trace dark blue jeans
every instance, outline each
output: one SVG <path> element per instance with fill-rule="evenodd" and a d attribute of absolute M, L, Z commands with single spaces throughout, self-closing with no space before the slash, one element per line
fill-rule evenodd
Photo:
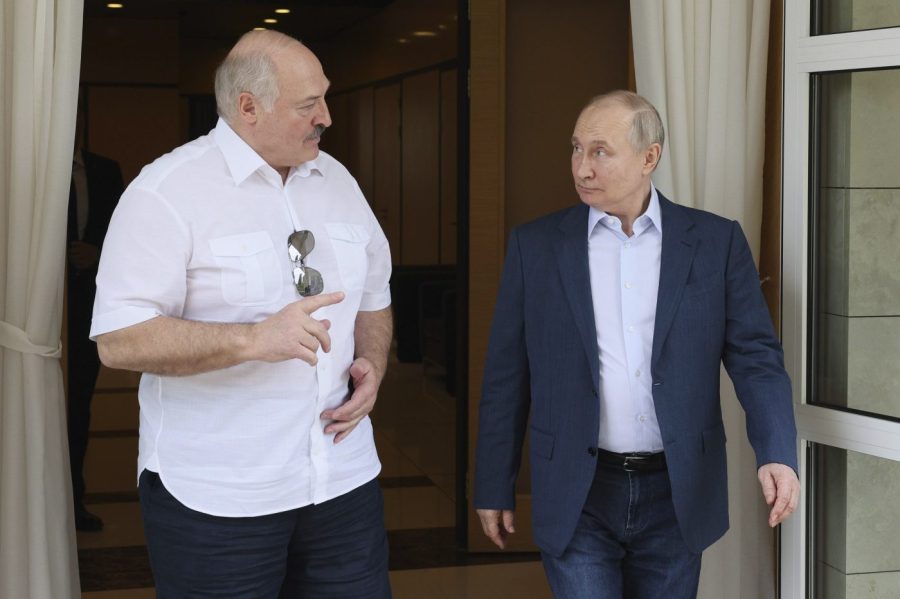
<path fill-rule="evenodd" d="M 617 467 L 598 464 L 591 490 L 571 542 L 562 556 L 557 558 L 542 553 L 543 564 L 554 596 L 560 599 L 692 599 L 696 598 L 702 554 L 691 552 L 684 543 L 676 521 L 667 471 L 645 473 L 627 472 Z"/>
<path fill-rule="evenodd" d="M 139 489 L 146 539 L 158 597 L 178 599 L 213 597 L 275 599 L 325 598 L 360 599 L 389 599 L 391 594 L 388 576 L 388 545 L 383 515 L 383 498 L 376 480 L 325 503 L 258 517 L 218 517 L 195 511 L 178 502 L 166 489 L 156 473 L 146 470 L 141 474 Z"/>

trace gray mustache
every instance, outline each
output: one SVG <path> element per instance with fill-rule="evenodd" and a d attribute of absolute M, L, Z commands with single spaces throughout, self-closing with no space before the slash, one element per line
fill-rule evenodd
<path fill-rule="evenodd" d="M 327 130 L 325 126 L 321 124 L 317 124 L 315 128 L 314 132 L 306 138 L 307 141 L 317 139 L 319 139 L 324 131 Z"/>

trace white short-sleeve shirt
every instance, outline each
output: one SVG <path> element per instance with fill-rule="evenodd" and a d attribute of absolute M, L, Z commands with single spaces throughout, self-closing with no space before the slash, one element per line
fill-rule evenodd
<path fill-rule="evenodd" d="M 318 310 L 313 316 L 330 320 L 331 352 L 320 352 L 316 367 L 296 359 L 276 363 L 248 362 L 226 369 L 185 377 L 143 374 L 140 384 L 140 436 L 138 474 L 145 468 L 158 472 L 167 489 L 186 506 L 205 513 L 223 516 L 251 516 L 280 512 L 337 497 L 373 479 L 381 470 L 368 417 L 345 439 L 336 445 L 318 414 L 346 402 L 357 311 L 376 311 L 390 306 L 391 260 L 387 241 L 355 180 L 342 165 L 326 153 L 291 170 L 286 182 L 222 120 L 211 133 L 174 150 L 147 166 L 124 193 L 113 216 L 100 261 L 91 338 L 163 315 L 187 320 L 222 323 L 252 323 L 260 321 L 300 298 L 294 286 L 287 242 L 293 230 L 310 230 L 316 242 L 305 263 L 323 274 L 325 292 L 344 291 L 344 301 Z"/>

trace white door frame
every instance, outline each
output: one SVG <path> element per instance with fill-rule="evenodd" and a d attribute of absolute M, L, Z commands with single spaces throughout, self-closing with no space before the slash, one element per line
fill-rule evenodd
<path fill-rule="evenodd" d="M 814 73 L 900 66 L 900 27 L 810 37 L 810 0 L 784 0 L 783 191 L 782 239 L 783 261 L 782 332 L 786 366 L 792 380 L 798 431 L 798 444 L 802 498 L 797 511 L 783 526 L 781 533 L 781 599 L 807 599 L 808 530 L 807 443 L 812 442 L 900 461 L 900 423 L 807 404 L 808 348 L 809 238 L 810 75 Z"/>

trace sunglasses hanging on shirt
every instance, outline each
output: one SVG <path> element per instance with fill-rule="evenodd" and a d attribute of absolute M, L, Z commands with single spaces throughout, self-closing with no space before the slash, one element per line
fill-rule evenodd
<path fill-rule="evenodd" d="M 315 238 L 311 231 L 307 230 L 294 231 L 288 238 L 288 251 L 292 266 L 292 278 L 299 296 L 307 297 L 319 294 L 323 291 L 324 285 L 321 273 L 315 269 L 309 267 L 305 264 L 305 260 L 313 250 L 315 246 Z"/>

